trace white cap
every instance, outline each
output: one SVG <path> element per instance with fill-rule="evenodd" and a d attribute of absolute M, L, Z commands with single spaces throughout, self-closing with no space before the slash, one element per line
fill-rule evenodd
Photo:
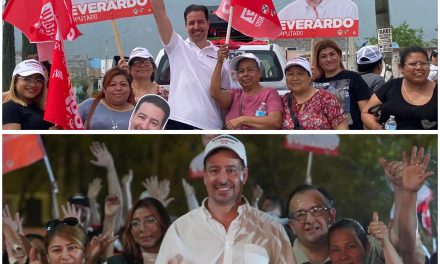
<path fill-rule="evenodd" d="M 260 60 L 255 54 L 251 53 L 243 53 L 233 58 L 230 62 L 230 69 L 237 71 L 238 69 L 237 70 L 240 61 L 243 59 L 251 59 L 256 61 L 258 66 L 258 68 L 260 68 L 261 62 Z"/>
<path fill-rule="evenodd" d="M 296 57 L 289 60 L 284 68 L 284 72 L 285 71 L 292 66 L 299 66 L 306 70 L 309 74 L 311 76 L 312 76 L 312 72 L 310 64 L 305 58 L 301 57 Z"/>
<path fill-rule="evenodd" d="M 374 63 L 378 61 L 383 58 L 383 57 L 378 48 L 374 46 L 365 46 L 363 47 L 357 51 L 357 64 L 362 65 Z"/>
<path fill-rule="evenodd" d="M 149 58 L 153 58 L 153 57 L 148 50 L 148 49 L 141 47 L 135 47 L 130 54 L 128 62 L 128 64 L 135 58 L 145 58 L 145 59 Z"/>
<path fill-rule="evenodd" d="M 28 59 L 30 60 L 25 60 L 16 65 L 15 69 L 14 69 L 12 77 L 14 78 L 17 74 L 21 76 L 28 76 L 36 73 L 41 74 L 44 78 L 46 81 L 46 77 L 42 66 L 38 61 L 33 59 Z"/>
<path fill-rule="evenodd" d="M 205 161 L 208 155 L 213 151 L 219 148 L 224 148 L 229 149 L 236 153 L 243 161 L 245 167 L 247 167 L 247 162 L 246 151 L 244 146 L 243 143 L 236 138 L 230 135 L 220 135 L 211 140 L 206 146 L 203 158 L 203 161 Z"/>

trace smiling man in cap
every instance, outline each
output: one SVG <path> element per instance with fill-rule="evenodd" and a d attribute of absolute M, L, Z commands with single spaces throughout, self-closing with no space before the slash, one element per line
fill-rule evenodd
<path fill-rule="evenodd" d="M 249 205 L 247 199 L 242 196 L 243 188 L 248 178 L 247 159 L 245 147 L 237 138 L 229 135 L 221 135 L 211 140 L 206 146 L 204 154 L 204 182 L 209 196 L 203 200 L 201 207 L 193 210 L 176 220 L 170 227 L 165 235 L 156 263 L 291 263 L 295 263 L 288 238 L 281 224 L 268 215 Z"/>

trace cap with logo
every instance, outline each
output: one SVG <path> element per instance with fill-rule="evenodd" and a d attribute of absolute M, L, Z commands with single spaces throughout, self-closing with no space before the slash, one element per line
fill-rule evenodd
<path fill-rule="evenodd" d="M 312 76 L 312 72 L 310 64 L 305 58 L 301 57 L 296 57 L 291 59 L 286 63 L 286 67 L 285 65 L 284 70 L 286 73 L 286 70 L 292 66 L 297 66 L 301 67 L 306 70 L 309 74 L 311 76 Z"/>
<path fill-rule="evenodd" d="M 221 148 L 225 148 L 231 150 L 237 154 L 243 162 L 245 167 L 247 167 L 247 162 L 246 151 L 244 146 L 243 143 L 236 138 L 230 135 L 220 135 L 211 140 L 207 145 L 206 145 L 204 153 L 203 160 L 204 162 L 208 156 L 215 150 Z"/>
<path fill-rule="evenodd" d="M 362 65 L 374 63 L 382 59 L 383 57 L 378 48 L 374 46 L 365 46 L 363 47 L 357 51 L 357 64 Z"/>
<path fill-rule="evenodd" d="M 29 76 L 36 73 L 41 74 L 47 81 L 47 77 L 45 76 L 43 68 L 41 64 L 37 60 L 31 59 L 29 60 L 25 60 L 16 65 L 16 66 L 13 72 L 13 79 L 18 73 L 18 75 L 23 76 Z"/>
<path fill-rule="evenodd" d="M 259 69 L 260 67 L 261 69 L 261 62 L 260 60 L 255 54 L 251 53 L 245 53 L 238 55 L 231 60 L 230 63 L 230 69 L 237 71 L 238 69 L 239 62 L 244 59 L 251 59 L 256 61 Z"/>
<path fill-rule="evenodd" d="M 148 49 L 141 47 L 135 47 L 130 54 L 128 62 L 129 65 L 133 59 L 136 58 L 143 58 L 147 59 L 149 58 L 153 58 L 153 57 L 148 50 Z"/>

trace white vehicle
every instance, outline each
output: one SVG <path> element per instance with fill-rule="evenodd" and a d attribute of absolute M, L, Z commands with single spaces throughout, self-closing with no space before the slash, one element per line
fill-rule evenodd
<path fill-rule="evenodd" d="M 281 96 L 288 92 L 285 80 L 284 69 L 286 64 L 286 60 L 280 47 L 276 44 L 245 45 L 241 45 L 238 49 L 230 51 L 230 59 L 242 53 L 248 52 L 253 53 L 261 60 L 262 69 L 261 86 L 267 87 L 276 88 Z M 155 61 L 157 68 L 155 75 L 155 81 L 160 85 L 167 89 L 168 89 L 170 81 L 170 68 L 168 58 L 163 48 L 161 49 L 158 54 Z M 234 74 L 232 71 L 231 78 L 233 81 L 232 87 L 239 87 L 239 85 L 234 78 Z"/>

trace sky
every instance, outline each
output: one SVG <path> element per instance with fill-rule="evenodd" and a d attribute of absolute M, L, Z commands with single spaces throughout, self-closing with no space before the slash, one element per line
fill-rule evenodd
<path fill-rule="evenodd" d="M 438 4 L 437 0 L 389 0 L 391 24 L 396 27 L 406 20 L 411 27 L 416 28 L 422 28 L 424 31 L 424 40 L 427 41 L 437 37 L 438 13 Z M 106 21 L 92 24 L 79 25 L 78 28 L 84 35 L 69 44 L 67 40 L 65 46 L 67 55 L 75 55 L 79 54 L 91 57 L 111 58 L 118 53 L 113 35 L 112 26 L 110 21 Z M 142 17 L 119 19 L 117 22 L 124 51 L 127 57 L 133 48 L 140 46 L 148 48 L 154 57 L 162 47 L 157 31 L 155 22 L 152 15 Z M 167 11 L 175 30 L 186 38 L 186 32 L 184 26 L 183 11 L 187 5 L 191 4 L 218 5 L 221 0 L 165 0 Z M 353 0 L 359 7 L 360 27 L 360 39 L 364 39 L 375 35 L 375 0 Z M 279 11 L 293 0 L 273 0 L 276 8 Z M 16 41 L 18 42 L 20 37 L 16 35 Z M 21 47 L 20 43 L 15 46 Z"/>

